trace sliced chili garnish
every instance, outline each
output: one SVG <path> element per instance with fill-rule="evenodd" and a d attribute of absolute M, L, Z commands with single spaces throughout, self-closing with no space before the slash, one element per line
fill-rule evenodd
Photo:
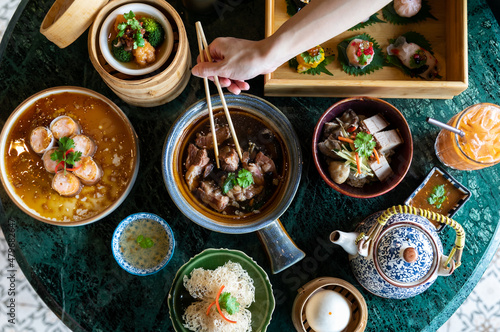
<path fill-rule="evenodd" d="M 357 129 L 356 126 L 350 126 L 347 130 L 347 132 L 352 132 L 356 130 Z"/>
<path fill-rule="evenodd" d="M 207 317 L 208 316 L 211 308 L 212 308 L 212 306 L 216 304 L 216 301 L 213 301 L 209 306 L 206 312 Z"/>
<path fill-rule="evenodd" d="M 376 148 L 373 148 L 373 152 L 376 158 L 378 164 L 380 164 L 380 159 L 377 151 Z"/>
<path fill-rule="evenodd" d="M 81 165 L 75 167 L 69 168 L 67 166 L 66 170 L 70 171 L 74 171 L 77 170 L 82 167 L 82 164 L 79 164 Z"/>
<path fill-rule="evenodd" d="M 222 285 L 216 297 L 216 300 L 215 300 L 217 308 L 219 313 L 223 319 L 230 323 L 237 323 L 236 321 L 230 320 L 224 316 L 224 315 L 221 309 L 220 308 L 219 302 L 219 298 L 225 286 L 223 285 Z"/>
<path fill-rule="evenodd" d="M 65 156 L 66 156 L 70 153 L 74 152 L 74 150 L 72 147 L 71 149 L 67 150 L 65 154 Z"/>
<path fill-rule="evenodd" d="M 60 165 L 64 168 L 65 161 L 64 163 L 64 161 L 60 161 L 55 167 L 55 172 L 56 174 Z"/>

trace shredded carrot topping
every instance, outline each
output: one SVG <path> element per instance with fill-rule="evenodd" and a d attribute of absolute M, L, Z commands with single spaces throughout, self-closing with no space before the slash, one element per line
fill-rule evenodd
<path fill-rule="evenodd" d="M 351 138 L 346 138 L 342 136 L 340 136 L 339 135 L 338 140 L 353 144 L 354 144 L 354 140 L 350 139 Z"/>

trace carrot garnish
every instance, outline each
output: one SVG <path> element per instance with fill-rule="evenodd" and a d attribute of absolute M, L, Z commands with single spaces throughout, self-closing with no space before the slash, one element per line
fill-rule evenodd
<path fill-rule="evenodd" d="M 216 304 L 216 301 L 213 301 L 209 306 L 206 312 L 207 317 L 208 316 L 211 308 L 212 308 L 212 306 Z"/>
<path fill-rule="evenodd" d="M 361 174 L 361 168 L 360 161 L 359 157 L 358 152 L 355 152 L 356 161 L 357 167 L 357 173 L 360 174 Z"/>
<path fill-rule="evenodd" d="M 357 128 L 353 125 L 354 126 L 350 126 L 347 130 L 347 132 L 352 132 L 356 130 Z"/>
<path fill-rule="evenodd" d="M 236 321 L 230 320 L 224 316 L 224 315 L 221 309 L 220 310 L 219 298 L 225 286 L 223 285 L 222 285 L 216 297 L 215 303 L 216 301 L 216 306 L 218 310 L 219 313 L 223 319 L 230 323 L 237 323 Z"/>
<path fill-rule="evenodd" d="M 380 160 L 377 150 L 374 148 L 373 147 L 373 151 L 376 158 L 378 164 L 380 164 Z"/>
<path fill-rule="evenodd" d="M 343 137 L 344 136 L 340 136 L 339 135 L 338 140 L 349 143 L 354 144 L 354 141 L 352 139 Z"/>

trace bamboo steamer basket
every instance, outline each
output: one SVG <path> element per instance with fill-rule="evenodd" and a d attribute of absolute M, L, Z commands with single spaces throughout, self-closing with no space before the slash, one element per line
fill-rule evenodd
<path fill-rule="evenodd" d="M 60 48 L 65 48 L 77 39 L 92 23 L 97 13 L 109 0 L 56 0 L 47 13 L 40 27 L 40 32 Z"/>
<path fill-rule="evenodd" d="M 329 277 L 320 277 L 309 282 L 299 289 L 292 308 L 292 321 L 297 332 L 316 332 L 309 325 L 305 311 L 305 307 L 308 300 L 318 291 L 326 289 L 335 291 L 343 296 L 347 300 L 350 305 L 351 313 L 351 318 L 349 324 L 342 332 L 361 332 L 365 330 L 367 325 L 368 313 L 367 305 L 361 293 L 351 284 L 341 279 Z"/>
<path fill-rule="evenodd" d="M 162 0 L 143 0 L 139 1 L 129 0 L 115 0 L 110 2 L 99 11 L 89 31 L 88 38 L 88 48 L 91 62 L 109 88 L 123 100 L 132 105 L 143 107 L 152 107 L 168 103 L 177 97 L 186 87 L 190 77 L 191 57 L 186 31 L 180 16 L 170 4 Z M 152 73 L 140 76 L 133 76 L 124 74 L 117 71 L 106 62 L 100 51 L 98 37 L 102 23 L 114 9 L 123 5 L 136 2 L 146 3 L 159 9 L 168 19 L 174 32 L 174 46 L 170 56 L 162 67 Z"/>

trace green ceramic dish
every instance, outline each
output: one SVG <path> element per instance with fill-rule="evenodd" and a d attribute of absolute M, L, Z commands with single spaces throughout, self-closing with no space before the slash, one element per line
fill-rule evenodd
<path fill-rule="evenodd" d="M 169 293 L 168 300 L 169 312 L 174 328 L 177 332 L 186 332 L 190 331 L 183 326 L 183 321 L 182 316 L 185 310 L 194 299 L 189 294 L 183 285 L 183 278 L 186 274 L 188 277 L 194 268 L 215 269 L 229 261 L 236 262 L 240 264 L 247 271 L 254 281 L 255 289 L 255 302 L 251 305 L 249 309 L 252 314 L 252 331 L 266 331 L 271 319 L 272 313 L 275 307 L 275 301 L 273 296 L 272 287 L 265 271 L 250 257 L 241 251 L 225 249 L 207 249 L 192 258 L 178 270 Z"/>

